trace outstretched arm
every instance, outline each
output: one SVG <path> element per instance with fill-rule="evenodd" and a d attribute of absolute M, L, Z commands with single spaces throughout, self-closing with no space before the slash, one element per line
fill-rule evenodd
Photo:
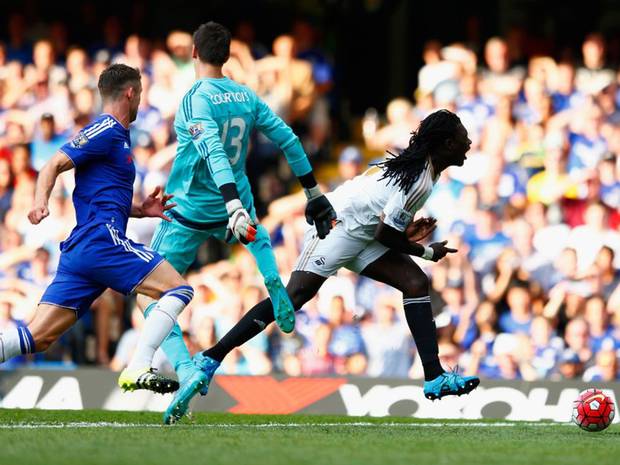
<path fill-rule="evenodd" d="M 256 127 L 260 131 L 283 151 L 290 167 L 294 174 L 299 178 L 312 172 L 312 167 L 304 150 L 298 138 L 289 126 L 277 115 L 260 98 L 256 97 Z"/>
<path fill-rule="evenodd" d="M 132 217 L 140 218 L 145 217 L 158 217 L 166 221 L 171 222 L 172 220 L 163 213 L 173 208 L 178 204 L 174 203 L 166 203 L 175 196 L 163 193 L 160 198 L 159 195 L 161 191 L 161 187 L 157 186 L 154 190 L 144 201 L 139 204 L 132 204 L 130 215 Z"/>
<path fill-rule="evenodd" d="M 457 252 L 457 250 L 452 248 L 446 247 L 447 241 L 433 243 L 426 247 L 415 242 L 410 242 L 404 232 L 399 230 L 392 226 L 380 221 L 375 232 L 375 239 L 387 247 L 393 250 L 410 255 L 421 257 L 427 260 L 438 261 L 444 257 L 449 253 Z"/>
<path fill-rule="evenodd" d="M 257 98 L 256 113 L 256 127 L 283 151 L 290 167 L 302 186 L 308 202 L 305 213 L 307 222 L 315 225 L 319 238 L 323 239 L 330 231 L 336 218 L 336 213 L 328 199 L 324 196 L 319 187 L 313 173 L 312 167 L 304 150 L 298 138 L 287 124 L 279 117 L 261 100 Z"/>
<path fill-rule="evenodd" d="M 36 185 L 34 204 L 33 209 L 29 212 L 28 217 L 32 224 L 38 224 L 49 215 L 48 204 L 49 198 L 54 187 L 58 176 L 63 172 L 72 169 L 74 166 L 72 161 L 63 151 L 58 151 L 45 165 L 39 174 Z"/>

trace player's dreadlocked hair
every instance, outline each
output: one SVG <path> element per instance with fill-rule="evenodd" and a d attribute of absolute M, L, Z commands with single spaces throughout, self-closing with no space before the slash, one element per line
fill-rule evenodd
<path fill-rule="evenodd" d="M 431 114 L 422 120 L 417 130 L 412 132 L 408 147 L 396 155 L 390 152 L 391 157 L 377 164 L 385 171 L 380 179 L 388 179 L 406 193 L 417 180 L 429 161 L 429 155 L 434 152 L 437 147 L 445 142 L 446 138 L 453 137 L 460 122 L 457 115 L 443 108 Z"/>

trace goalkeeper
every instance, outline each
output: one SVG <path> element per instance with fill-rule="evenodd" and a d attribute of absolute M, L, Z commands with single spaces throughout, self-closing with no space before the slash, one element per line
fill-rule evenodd
<path fill-rule="evenodd" d="M 275 320 L 284 333 L 294 330 L 295 316 L 294 309 L 279 275 L 268 233 L 257 221 L 250 184 L 245 172 L 245 165 L 250 134 L 255 127 L 282 149 L 292 170 L 302 185 L 307 196 L 306 219 L 316 227 L 318 236 L 324 238 L 329 232 L 336 217 L 336 213 L 317 185 L 311 166 L 298 138 L 286 124 L 262 101 L 250 89 L 223 76 L 222 65 L 228 60 L 231 34 L 224 26 L 209 21 L 195 30 L 193 53 L 197 80 L 184 97 L 176 114 L 174 125 L 178 142 L 177 152 L 166 188 L 168 193 L 173 194 L 178 207 L 167 212 L 173 221 L 160 223 L 154 234 L 151 247 L 167 259 L 178 272 L 183 274 L 194 261 L 199 246 L 211 236 L 228 241 L 235 238 L 247 247 L 254 256 L 273 305 Z M 208 382 L 199 364 L 195 365 L 184 343 L 179 325 L 174 328 L 161 346 L 175 369 L 181 385 L 177 395 L 180 400 L 189 399 L 197 392 L 206 393 Z M 143 301 L 139 302 L 147 315 L 154 304 Z"/>

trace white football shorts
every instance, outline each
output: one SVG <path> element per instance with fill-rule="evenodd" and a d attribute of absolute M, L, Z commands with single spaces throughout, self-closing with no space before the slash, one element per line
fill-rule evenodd
<path fill-rule="evenodd" d="M 324 240 L 320 240 L 314 226 L 308 228 L 305 233 L 303 249 L 295 264 L 294 271 L 308 271 L 324 277 L 333 276 L 342 266 L 358 274 L 368 266 L 386 253 L 390 249 L 373 239 L 365 239 L 356 238 L 348 232 L 339 220 Z"/>

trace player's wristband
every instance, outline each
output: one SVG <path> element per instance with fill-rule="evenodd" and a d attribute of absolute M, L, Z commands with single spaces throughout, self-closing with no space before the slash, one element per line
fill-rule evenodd
<path fill-rule="evenodd" d="M 236 185 L 235 183 L 226 183 L 219 188 L 222 195 L 226 204 L 230 202 L 235 200 L 239 201 L 239 196 Z"/>
<path fill-rule="evenodd" d="M 304 189 L 309 189 L 316 186 L 317 182 L 315 178 L 312 170 L 309 171 L 309 172 L 303 175 L 299 176 L 298 175 L 298 180 Z"/>
<path fill-rule="evenodd" d="M 426 260 L 432 260 L 434 256 L 434 249 L 428 246 L 424 246 L 424 252 L 421 258 L 422 258 Z"/>
<path fill-rule="evenodd" d="M 315 187 L 309 188 L 304 188 L 304 192 L 306 196 L 308 201 L 312 200 L 319 197 L 323 195 L 318 185 L 313 186 Z"/>

